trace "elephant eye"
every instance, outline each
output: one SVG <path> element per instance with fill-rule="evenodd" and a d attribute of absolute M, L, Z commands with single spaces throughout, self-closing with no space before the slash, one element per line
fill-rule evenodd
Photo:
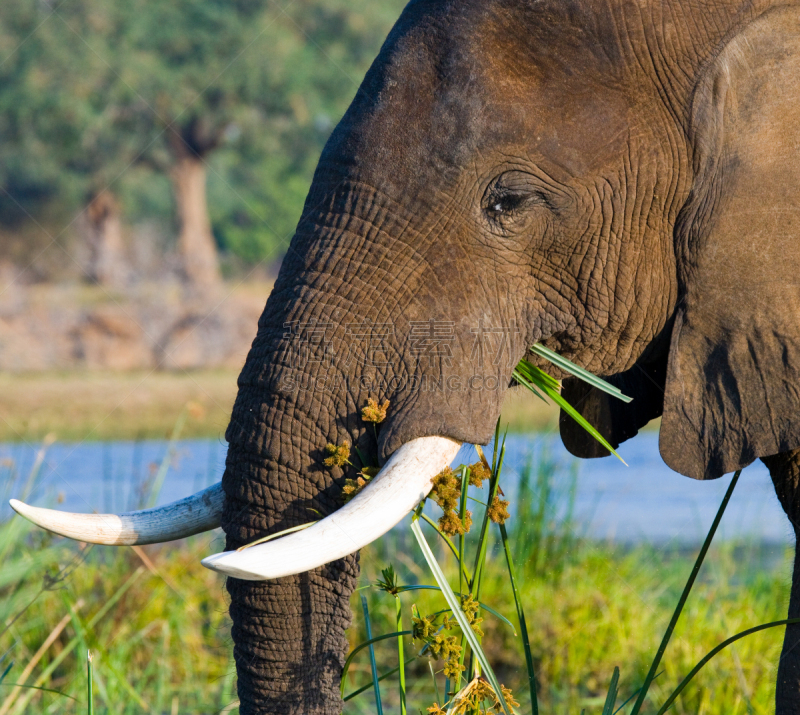
<path fill-rule="evenodd" d="M 490 196 L 485 210 L 491 219 L 500 220 L 510 217 L 523 206 L 530 197 L 519 193 L 503 192 L 499 192 Z"/>
<path fill-rule="evenodd" d="M 481 211 L 489 222 L 491 229 L 503 232 L 521 230 L 537 213 L 534 209 L 539 206 L 556 211 L 540 182 L 532 175 L 526 172 L 515 170 L 506 172 L 496 177 L 487 188 L 481 203 Z"/>

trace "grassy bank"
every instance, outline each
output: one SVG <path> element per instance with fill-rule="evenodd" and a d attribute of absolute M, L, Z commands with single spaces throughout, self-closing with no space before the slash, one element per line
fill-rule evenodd
<path fill-rule="evenodd" d="M 506 474 L 507 481 L 519 484 L 506 525 L 520 602 L 526 613 L 527 629 L 520 628 L 511 581 L 497 530 L 490 529 L 487 564 L 479 591 L 479 601 L 497 612 L 482 611 L 483 648 L 499 682 L 512 689 L 523 713 L 533 713 L 522 637 L 514 629 L 527 630 L 537 686 L 539 713 L 612 713 L 605 701 L 614 668 L 621 670 L 617 703 L 622 714 L 632 711 L 621 704 L 639 691 L 700 550 L 675 544 L 623 546 L 581 538 L 582 528 L 573 518 L 575 480 L 546 455 L 536 464 L 523 465 L 521 475 Z M 711 650 L 735 634 L 758 625 L 786 618 L 793 553 L 783 547 L 751 542 L 712 544 L 640 712 L 654 714 L 688 673 Z M 671 712 L 687 715 L 774 712 L 774 681 L 784 632 L 782 627 L 763 631 L 733 643 L 711 660 L 672 705 Z M 395 598 L 377 585 L 383 569 L 391 565 L 399 576 L 393 581 L 407 615 L 415 604 L 420 614 L 441 613 L 446 604 L 437 590 L 418 590 L 419 584 L 442 584 L 442 578 L 435 580 L 408 530 L 395 530 L 362 553 L 362 594 L 367 596 L 373 636 L 397 631 Z M 425 712 L 432 702 L 443 703 L 442 677 L 432 677 L 444 664 L 417 657 L 406 667 L 408 713 Z M 460 576 L 456 560 L 432 528 L 427 536 L 454 589 L 467 592 L 470 575 Z M 385 673 L 399 662 L 394 639 L 374 644 L 378 672 Z M 483 489 L 470 490 L 460 504 L 471 509 L 473 524 L 480 524 L 487 497 Z M 369 659 L 363 651 L 359 659 L 360 675 L 351 675 L 345 693 L 371 684 Z M 399 712 L 398 680 L 388 678 L 380 693 L 387 712 Z M 371 689 L 349 702 L 349 713 L 368 714 L 376 711 Z M 462 563 L 472 568 L 478 543 L 453 536 Z M 351 630 L 351 645 L 363 643 L 367 636 L 362 610 L 352 601 L 357 627 Z M 419 654 L 422 643 L 406 638 L 405 653 Z"/>
<path fill-rule="evenodd" d="M 0 689 L 0 705 L 11 703 L 4 713 L 85 713 L 85 655 L 88 647 L 94 651 L 96 713 L 217 713 L 236 701 L 224 580 L 199 566 L 199 559 L 222 544 L 200 536 L 176 546 L 135 550 L 47 543 L 39 534 L 25 534 L 18 524 L 4 526 L 1 617 L 6 629 L 0 638 L 1 671 L 12 665 Z M 615 664 L 622 668 L 622 700 L 632 693 L 644 674 L 690 567 L 692 554 L 643 548 L 624 551 L 597 544 L 583 544 L 562 564 L 550 564 L 540 574 L 523 567 L 522 592 L 527 609 L 542 713 L 600 712 L 602 695 Z M 653 691 L 663 699 L 705 652 L 732 633 L 754 624 L 784 617 L 789 558 L 778 568 L 764 569 L 764 554 L 755 548 L 725 547 L 711 554 L 708 572 L 690 601 Z M 713 660 L 675 706 L 675 713 L 698 714 L 770 713 L 773 707 L 774 677 L 782 635 L 778 628 L 744 639 Z M 502 682 L 512 688 L 522 704 L 521 712 L 528 712 L 524 662 L 519 641 L 508 626 L 486 615 L 484 644 Z M 410 713 L 424 712 L 434 699 L 426 657 L 409 664 L 408 704 Z M 498 566 L 487 583 L 482 600 L 513 619 L 514 608 L 510 590 Z M 393 605 L 370 592 L 373 634 L 393 631 Z M 363 584 L 375 579 L 386 562 L 380 546 L 362 552 Z M 369 682 L 369 662 L 366 656 L 355 661 L 347 691 Z M 361 696 L 348 702 L 344 713 L 375 714 L 371 697 Z M 426 612 L 436 610 L 437 599 L 419 592 L 402 598 Z M 376 645 L 378 662 L 386 669 L 396 664 L 396 647 Z M 356 626 L 350 635 L 353 644 L 364 637 L 358 592 L 353 602 Z M 384 712 L 397 712 L 396 688 L 383 688 Z M 51 689 L 64 694 L 10 686 L 17 683 Z M 421 565 L 403 558 L 403 568 L 421 571 Z M 407 637 L 406 654 L 417 652 Z M 397 565 L 399 552 L 392 550 L 391 561 Z M 420 583 L 432 582 L 420 571 Z"/>
<path fill-rule="evenodd" d="M 71 544 L 32 532 L 17 518 L 1 527 L 3 568 L 0 572 L 1 672 L 10 667 L 0 687 L 0 713 L 14 715 L 52 713 L 86 713 L 85 655 L 90 648 L 94 655 L 94 700 L 96 713 L 218 713 L 236 701 L 235 682 L 223 579 L 199 565 L 200 556 L 221 548 L 221 538 L 196 537 L 179 547 L 117 548 Z"/>
<path fill-rule="evenodd" d="M 614 666 L 621 667 L 620 704 L 640 687 L 691 568 L 696 552 L 646 547 L 624 549 L 602 544 L 576 543 L 560 563 L 549 563 L 538 573 L 523 561 L 520 580 L 537 677 L 540 713 L 600 713 Z M 647 702 L 663 702 L 701 657 L 730 635 L 754 625 L 786 617 L 791 554 L 741 543 L 717 548 L 708 557 L 704 573 L 686 607 Z M 762 632 L 737 642 L 711 661 L 671 710 L 682 715 L 774 713 L 774 681 L 783 635 L 783 628 Z M 524 713 L 531 713 L 524 658 L 520 638 L 506 625 L 484 612 L 484 646 L 501 682 L 512 689 Z M 497 552 L 481 599 L 515 623 L 513 596 Z M 422 658 L 409 665 L 408 703 L 410 713 L 423 712 L 436 699 L 426 659 Z M 372 634 L 394 631 L 394 608 L 386 596 L 370 590 Z M 387 563 L 398 564 L 398 551 L 391 554 L 366 553 L 362 557 L 362 571 L 375 577 Z M 402 597 L 405 604 L 416 603 L 424 614 L 443 608 L 441 597 L 427 593 L 410 593 Z M 396 647 L 391 643 L 375 645 L 382 673 L 397 664 Z M 346 692 L 370 682 L 368 657 L 362 654 Z M 401 557 L 409 582 L 434 583 L 421 565 Z M 347 713 L 368 715 L 375 712 L 372 700 L 367 693 L 348 702 Z M 397 712 L 396 680 L 389 679 L 382 691 L 385 712 Z M 357 624 L 350 638 L 353 644 L 365 639 L 359 604 L 352 602 Z M 409 637 L 405 652 L 415 652 Z M 656 710 L 647 705 L 643 712 L 652 714 Z"/>
<path fill-rule="evenodd" d="M 64 373 L 0 374 L 0 441 L 37 441 L 52 433 L 61 441 L 164 438 L 170 434 L 178 416 L 188 403 L 191 408 L 182 435 L 187 438 L 199 437 L 216 438 L 224 434 L 236 394 L 237 372 L 229 370 L 175 372 L 70 372 Z"/>
<path fill-rule="evenodd" d="M 181 410 L 190 402 L 193 408 L 182 434 L 188 438 L 216 438 L 224 434 L 236 394 L 237 371 L 232 370 L 165 371 L 117 372 L 90 371 L 54 373 L 0 374 L 0 441 L 37 441 L 52 433 L 61 441 L 162 438 L 170 433 Z M 504 406 L 502 422 L 512 432 L 557 430 L 558 411 L 519 388 L 509 393 Z"/>
<path fill-rule="evenodd" d="M 17 517 L 0 525 L 0 673 L 10 667 L 0 686 L 0 714 L 86 713 L 85 661 L 87 648 L 94 652 L 95 708 L 96 713 L 236 713 L 235 681 L 224 580 L 199 565 L 200 558 L 223 546 L 219 532 L 160 547 L 133 548 L 91 547 L 48 537 Z M 517 523 L 515 533 L 519 578 L 537 674 L 541 713 L 600 713 L 604 690 L 615 665 L 622 669 L 620 702 L 640 684 L 691 566 L 696 551 L 645 546 L 625 548 L 579 540 L 546 524 L 524 539 Z M 661 700 L 708 650 L 731 634 L 755 624 L 785 617 L 791 555 L 754 544 L 718 546 L 710 555 L 666 655 L 652 693 Z M 770 713 L 782 631 L 775 628 L 740 641 L 713 660 L 675 705 L 674 712 L 684 714 Z M 362 552 L 361 590 L 354 595 L 351 644 L 365 639 L 359 596 L 369 597 L 373 635 L 394 631 L 393 599 L 371 587 L 387 563 L 396 566 L 402 582 L 432 583 L 409 533 L 392 534 Z M 523 713 L 530 712 L 520 640 L 509 626 L 484 613 L 484 644 L 502 682 L 513 689 Z M 490 552 L 489 569 L 481 600 L 515 621 L 513 599 L 497 549 Z M 426 656 L 408 664 L 408 713 L 424 712 L 435 698 Z M 424 613 L 443 607 L 434 593 L 416 592 L 402 595 L 405 611 L 415 602 Z M 346 692 L 370 682 L 368 659 L 364 651 L 351 669 Z M 371 715 L 376 712 L 369 693 L 347 701 L 345 713 Z M 389 642 L 375 646 L 381 672 L 396 665 L 396 646 Z M 385 713 L 397 713 L 396 681 L 389 679 L 382 692 Z M 407 658 L 420 650 L 406 637 Z"/>

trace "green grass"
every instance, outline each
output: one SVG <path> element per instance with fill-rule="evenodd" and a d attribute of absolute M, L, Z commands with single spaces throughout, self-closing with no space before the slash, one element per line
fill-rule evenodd
<path fill-rule="evenodd" d="M 222 546 L 219 532 L 160 547 L 98 547 L 53 538 L 16 517 L 0 525 L 0 653 L 11 667 L 0 685 L 0 711 L 4 714 L 87 713 L 87 650 L 93 651 L 93 703 L 95 713 L 216 713 L 236 700 L 235 681 L 223 578 L 199 566 L 199 559 Z"/>
<path fill-rule="evenodd" d="M 0 714 L 87 713 L 87 650 L 93 651 L 93 705 L 95 713 L 235 713 L 235 676 L 223 578 L 200 567 L 199 559 L 223 546 L 219 531 L 173 544 L 140 548 L 87 546 L 49 536 L 15 516 L 0 526 Z M 565 474 L 546 456 L 521 474 L 519 492 L 507 525 L 521 603 L 524 607 L 541 713 L 601 713 L 614 668 L 620 667 L 618 706 L 642 684 L 690 572 L 697 549 L 648 546 L 625 547 L 584 539 L 571 515 L 575 475 Z M 792 553 L 752 542 L 713 546 L 676 628 L 642 712 L 653 715 L 682 679 L 708 651 L 738 631 L 786 616 Z M 435 590 L 402 591 L 403 584 L 436 585 L 410 531 L 396 530 L 361 552 L 361 587 L 353 596 L 354 627 L 348 632 L 352 647 L 366 640 L 364 613 L 369 612 L 372 637 L 410 628 L 412 605 L 425 615 L 446 607 Z M 773 711 L 774 679 L 784 629 L 775 628 L 749 636 L 728 647 L 706 666 L 679 697 L 670 712 L 690 714 L 768 713 Z M 443 703 L 444 679 L 431 673 L 442 666 L 420 655 L 421 644 L 406 636 L 400 650 L 396 638 L 375 643 L 375 674 L 367 648 L 355 655 L 344 690 L 370 689 L 345 703 L 347 715 L 378 712 L 370 690 L 375 677 L 390 673 L 380 684 L 383 713 L 400 713 L 402 691 L 410 714 L 424 713 L 434 701 Z M 513 627 L 484 610 L 482 647 L 500 683 L 512 688 L 524 714 L 532 712 L 526 663 L 511 585 L 497 528 L 490 523 L 479 599 L 514 623 Z M 460 576 L 440 537 L 425 525 L 425 537 L 453 585 L 475 575 L 475 546 L 453 537 L 456 550 L 465 549 L 468 574 Z M 481 532 L 482 508 L 470 500 L 475 532 Z M 399 687 L 398 659 L 405 659 L 403 689 Z M 391 586 L 389 592 L 374 587 L 379 578 Z M 11 483 L 10 474 L 0 472 L 0 482 Z M 556 512 L 568 515 L 559 523 L 552 517 Z M 391 564 L 396 572 L 391 578 L 384 570 Z"/>
<path fill-rule="evenodd" d="M 525 613 L 538 692 L 539 713 L 601 713 L 615 668 L 621 669 L 617 708 L 642 685 L 690 573 L 698 549 L 647 546 L 625 547 L 577 538 L 578 525 L 568 519 L 560 525 L 547 518 L 559 500 L 571 501 L 569 484 L 558 494 L 552 463 L 545 461 L 525 480 L 530 497 L 520 501 L 508 524 L 516 566 L 516 579 Z M 641 712 L 653 714 L 704 655 L 733 634 L 756 625 L 785 618 L 792 554 L 781 548 L 752 543 L 724 544 L 712 547 L 682 613 Z M 671 713 L 773 713 L 774 681 L 784 629 L 774 628 L 741 639 L 712 659 L 676 700 Z M 373 635 L 395 632 L 396 610 L 391 598 L 372 586 L 388 563 L 395 566 L 398 584 L 433 583 L 428 566 L 418 555 L 411 535 L 396 532 L 362 552 L 362 595 L 368 599 Z M 484 611 L 482 647 L 500 682 L 512 689 L 524 714 L 532 711 L 522 637 Z M 490 544 L 480 599 L 517 623 L 513 593 L 497 537 Z M 424 712 L 435 701 L 442 705 L 442 678 L 436 685 L 431 679 L 431 664 L 424 655 L 406 664 L 406 696 L 409 712 Z M 434 613 L 446 606 L 435 591 L 415 591 L 399 594 L 407 613 L 414 604 L 421 613 Z M 381 674 L 397 665 L 397 648 L 394 639 L 375 644 L 376 658 Z M 446 565 L 450 583 L 459 581 L 456 561 L 429 528 L 428 542 L 435 545 L 437 561 Z M 349 674 L 348 693 L 370 682 L 367 660 L 355 658 Z M 369 691 L 347 702 L 346 714 L 375 712 Z M 392 678 L 381 685 L 384 712 L 399 711 Z M 366 637 L 355 609 L 356 626 L 351 632 L 352 646 Z M 419 654 L 421 643 L 405 638 L 405 656 Z M 431 663 L 436 671 L 442 668 L 441 661 Z M 632 700 L 622 712 L 631 713 Z"/>
<path fill-rule="evenodd" d="M 361 593 L 366 639 L 351 650 L 344 668 L 341 689 L 345 702 L 366 693 L 382 714 L 381 680 L 399 670 L 401 689 L 400 708 L 404 711 L 411 702 L 414 687 L 407 687 L 406 669 L 415 659 L 403 660 L 403 639 L 410 636 L 418 658 L 427 658 L 431 677 L 427 698 L 435 701 L 426 710 L 433 715 L 486 715 L 489 711 L 511 715 L 521 706 L 519 686 L 525 685 L 529 700 L 523 707 L 534 715 L 540 713 L 540 705 L 550 711 L 601 706 L 603 715 L 613 715 L 629 706 L 628 715 L 637 715 L 655 709 L 659 715 L 689 703 L 690 712 L 703 712 L 711 701 L 718 712 L 737 712 L 742 703 L 749 714 L 756 710 L 753 688 L 748 684 L 738 653 L 745 637 L 800 621 L 773 617 L 725 633 L 700 657 L 683 664 L 680 649 L 670 648 L 673 666 L 685 670 L 672 684 L 665 657 L 679 623 L 685 626 L 684 612 L 742 470 L 735 473 L 684 584 L 665 628 L 649 628 L 626 645 L 624 668 L 628 682 L 621 680 L 621 666 L 615 662 L 607 688 L 596 686 L 585 671 L 561 678 L 562 692 L 547 686 L 547 674 L 537 674 L 522 585 L 524 575 L 542 582 L 541 564 L 559 563 L 559 570 L 575 559 L 585 545 L 570 533 L 574 488 L 571 492 L 564 522 L 555 525 L 543 516 L 549 513 L 552 473 L 539 471 L 536 492 L 530 492 L 530 464 L 521 477 L 514 546 L 505 523 L 511 518 L 500 486 L 505 454 L 505 434 L 501 440 L 498 420 L 491 466 L 478 446 L 479 462 L 443 470 L 433 478 L 431 492 L 412 514 L 410 528 L 428 569 L 395 572 L 393 563 L 380 570 L 384 579 L 365 584 L 360 590 L 376 589 L 395 597 L 395 628 L 373 638 L 367 596 Z M 519 632 L 513 632 L 524 654 L 524 683 L 519 683 L 521 654 L 506 643 L 496 656 L 509 658 L 505 683 L 499 679 L 482 639 L 485 635 L 482 615 L 497 617 L 503 624 L 513 627 L 492 601 L 491 608 L 482 587 L 488 579 L 489 523 L 497 523 L 507 570 L 495 571 L 495 597 L 511 593 Z M 514 371 L 514 380 L 545 402 L 548 397 L 614 455 L 623 461 L 597 430 L 560 395 L 560 382 L 536 366 L 522 359 Z M 707 701 L 697 681 L 691 682 L 711 661 L 718 668 L 723 651 L 735 660 L 740 692 L 730 690 L 735 702 L 721 702 L 730 693 L 725 689 Z M 631 397 L 539 345 L 531 350 L 593 386 L 629 403 Z M 368 645 L 372 682 L 346 694 L 348 672 L 356 655 Z M 398 629 L 403 607 L 397 596 L 403 593 L 438 593 L 443 604 L 410 604 L 412 631 Z M 380 676 L 375 645 L 390 640 L 398 641 L 397 666 Z M 596 613 L 585 613 L 580 626 L 588 631 L 605 610 L 612 610 L 617 601 L 594 600 Z M 662 630 L 653 656 L 645 656 L 646 672 L 642 675 L 641 646 L 652 652 L 649 641 Z M 432 502 L 443 512 L 437 523 L 425 513 L 425 505 Z M 565 663 L 575 661 L 572 644 L 577 634 L 563 645 Z M 430 526 L 433 540 L 442 550 L 436 557 L 421 527 Z M 538 557 L 560 541 L 561 559 Z M 662 593 L 670 590 L 662 565 L 657 584 Z M 387 556 L 409 553 L 406 545 L 395 544 Z M 603 654 L 613 652 L 615 644 L 602 641 Z M 525 568 L 520 572 L 514 565 L 515 550 Z M 466 543 L 473 521 L 482 525 Z M 713 613 L 703 613 L 702 623 L 713 624 Z M 436 585 L 418 583 L 429 573 Z M 475 520 L 467 506 L 477 505 L 478 515 Z M 692 645 L 701 641 L 700 633 L 692 633 Z M 469 571 L 470 551 L 474 552 L 474 564 Z M 365 409 L 363 420 L 375 422 Z M 627 686 L 632 694 L 625 698 L 623 687 Z M 622 579 L 630 591 L 632 579 Z M 651 612 L 657 610 L 645 600 Z M 545 695 L 555 695 L 549 703 Z M 548 623 L 554 623 L 552 610 Z"/>
<path fill-rule="evenodd" d="M 15 662 L 0 689 L 0 709 L 8 703 L 7 713 L 86 713 L 86 654 L 89 647 L 94 655 L 94 708 L 96 713 L 180 712 L 185 713 L 217 712 L 236 699 L 223 580 L 199 567 L 199 559 L 209 551 L 208 539 L 197 538 L 175 551 L 164 548 L 139 554 L 130 549 L 112 551 L 98 547 L 75 550 L 50 547 L 38 558 L 11 553 L 22 578 L 3 587 L 2 619 L 7 625 L 0 646 Z M 66 566 L 67 575 L 42 593 L 42 573 L 57 575 L 59 566 Z M 24 673 L 52 634 L 52 643 L 38 658 L 26 679 Z M 28 688 L 15 688 L 14 684 L 48 688 L 64 695 Z M 22 616 L 12 624 L 8 622 L 22 611 Z"/>
<path fill-rule="evenodd" d="M 0 653 L 14 664 L 0 687 L 0 707 L 47 638 L 63 623 L 63 627 L 32 669 L 25 683 L 62 692 L 76 700 L 43 691 L 19 690 L 10 713 L 86 713 L 86 649 L 94 651 L 95 713 L 216 713 L 236 700 L 224 580 L 199 565 L 199 559 L 222 545 L 205 535 L 181 543 L 141 549 L 81 546 L 47 537 L 16 518 L 0 526 L 3 568 L 0 572 Z M 570 548 L 559 550 L 558 534 L 550 533 L 555 561 L 519 559 L 517 567 L 539 688 L 540 712 L 552 713 L 599 712 L 614 665 L 622 668 L 621 700 L 629 696 L 644 676 L 691 567 L 695 551 L 646 547 L 625 548 L 579 540 L 565 533 Z M 756 545 L 726 545 L 713 549 L 680 622 L 651 692 L 662 701 L 696 662 L 723 638 L 752 625 L 785 617 L 791 555 Z M 710 663 L 677 702 L 673 711 L 683 715 L 749 713 L 770 713 L 783 629 L 772 629 L 741 640 Z M 485 614 L 483 645 L 501 682 L 512 688 L 521 704 L 520 712 L 529 712 L 525 669 L 520 640 L 508 626 Z M 433 583 L 409 534 L 393 534 L 362 552 L 362 586 L 374 582 L 390 561 L 399 572 L 401 582 Z M 396 630 L 394 598 L 370 588 L 354 594 L 351 645 L 365 639 L 360 594 L 368 596 L 373 636 Z M 515 622 L 513 599 L 496 541 L 490 548 L 481 599 Z M 426 657 L 413 660 L 406 669 L 408 713 L 423 711 L 435 700 Z M 431 591 L 399 594 L 405 610 L 415 602 L 424 613 L 441 608 L 441 598 Z M 351 668 L 347 693 L 372 679 L 367 651 Z M 397 665 L 396 641 L 375 644 L 380 673 Z M 399 713 L 399 693 L 395 674 L 382 687 L 384 713 Z M 344 713 L 375 713 L 374 703 L 367 693 L 348 702 Z M 406 659 L 418 652 L 407 637 L 405 648 Z M 514 518 L 507 524 L 515 534 Z M 46 574 L 49 588 L 42 591 Z"/>
<path fill-rule="evenodd" d="M 218 438 L 224 435 L 237 389 L 238 370 L 220 370 L 168 371 L 84 371 L 0 374 L 0 442 L 38 441 L 52 433 L 61 441 L 139 439 L 156 439 L 168 436 L 180 412 L 189 401 L 196 406 L 182 433 L 185 438 Z M 506 398 L 502 419 L 511 432 L 555 430 L 558 424 L 558 408 L 544 403 L 519 388 Z"/>
<path fill-rule="evenodd" d="M 601 544 L 580 543 L 558 574 L 533 575 L 522 563 L 518 567 L 521 593 L 526 612 L 542 713 L 600 713 L 614 666 L 622 669 L 619 704 L 634 692 L 644 678 L 690 570 L 695 552 L 641 547 L 626 549 Z M 708 571 L 694 588 L 661 666 L 664 670 L 651 687 L 652 702 L 662 702 L 706 652 L 734 633 L 759 623 L 786 618 L 791 554 L 777 554 L 756 545 L 726 545 L 712 550 L 706 564 Z M 678 700 L 673 712 L 687 715 L 748 713 L 748 699 L 753 713 L 774 713 L 774 680 L 783 634 L 779 627 L 743 639 L 712 660 Z M 501 682 L 511 687 L 520 703 L 519 713 L 530 713 L 522 644 L 508 627 L 485 615 L 483 646 Z M 493 553 L 481 599 L 515 621 L 513 599 L 499 553 Z M 427 660 L 423 657 L 406 666 L 408 712 L 424 711 L 434 700 Z M 373 634 L 393 631 L 393 609 L 387 598 L 368 590 Z M 443 607 L 435 594 L 420 592 L 401 596 L 407 607 L 415 602 L 424 613 Z M 392 642 L 375 645 L 381 672 L 396 665 L 396 646 Z M 369 663 L 365 657 L 352 666 L 348 692 L 369 681 Z M 362 582 L 372 581 L 385 561 L 368 552 L 362 555 Z M 409 580 L 431 583 L 425 565 L 403 560 Z M 398 712 L 395 681 L 390 679 L 382 690 L 385 712 Z M 344 713 L 374 713 L 369 697 L 362 696 L 349 702 Z M 366 637 L 355 609 L 356 626 L 349 637 L 353 646 Z M 406 655 L 415 653 L 410 638 L 406 638 Z M 647 703 L 643 712 L 656 712 Z"/>

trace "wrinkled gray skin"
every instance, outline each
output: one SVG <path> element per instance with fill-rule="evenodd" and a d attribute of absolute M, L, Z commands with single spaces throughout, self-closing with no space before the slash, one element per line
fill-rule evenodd
<path fill-rule="evenodd" d="M 800 521 L 800 379 L 800 159 L 800 14 L 795 3 L 638 0 L 415 0 L 405 10 L 321 157 L 303 214 L 239 381 L 240 390 L 227 433 L 230 449 L 223 481 L 228 548 L 306 521 L 336 509 L 345 473 L 322 467 L 325 443 L 349 440 L 380 461 L 413 437 L 440 435 L 485 444 L 497 419 L 513 366 L 537 340 L 622 386 L 635 400 L 629 407 L 565 380 L 565 392 L 617 445 L 662 411 L 661 452 L 669 466 L 695 479 L 713 478 L 764 457 L 792 524 Z M 228 580 L 242 715 L 339 713 L 338 686 L 358 564 L 355 555 L 299 576 L 261 583 Z M 777 712 L 800 712 L 800 636 L 790 629 L 779 669 Z M 369 396 L 392 401 L 377 444 L 358 416 Z M 594 444 L 569 424 L 562 424 L 563 441 L 580 456 L 601 456 Z M 789 615 L 800 616 L 800 580 L 796 570 Z M 426 320 L 434 336 L 420 338 Z M 371 325 L 371 343 L 360 336 Z"/>

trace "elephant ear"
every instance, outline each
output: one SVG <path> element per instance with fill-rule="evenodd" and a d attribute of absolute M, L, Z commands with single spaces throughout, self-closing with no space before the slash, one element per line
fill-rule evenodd
<path fill-rule="evenodd" d="M 662 411 L 666 365 L 666 351 L 663 358 L 649 363 L 637 363 L 627 371 L 603 379 L 634 399 L 630 403 L 626 403 L 603 392 L 576 378 L 565 378 L 562 383 L 562 396 L 616 449 L 621 443 L 637 434 L 647 423 L 661 415 Z M 583 458 L 593 458 L 609 456 L 609 452 L 569 416 L 562 411 L 559 420 L 560 434 L 565 447 L 575 456 Z"/>
<path fill-rule="evenodd" d="M 696 479 L 716 478 L 762 457 L 800 447 L 800 82 L 800 19 L 796 10 L 769 13 L 753 23 L 729 43 L 706 71 L 695 92 L 692 113 L 695 183 L 675 229 L 680 289 L 670 348 L 660 440 L 661 455 L 672 469 Z"/>

